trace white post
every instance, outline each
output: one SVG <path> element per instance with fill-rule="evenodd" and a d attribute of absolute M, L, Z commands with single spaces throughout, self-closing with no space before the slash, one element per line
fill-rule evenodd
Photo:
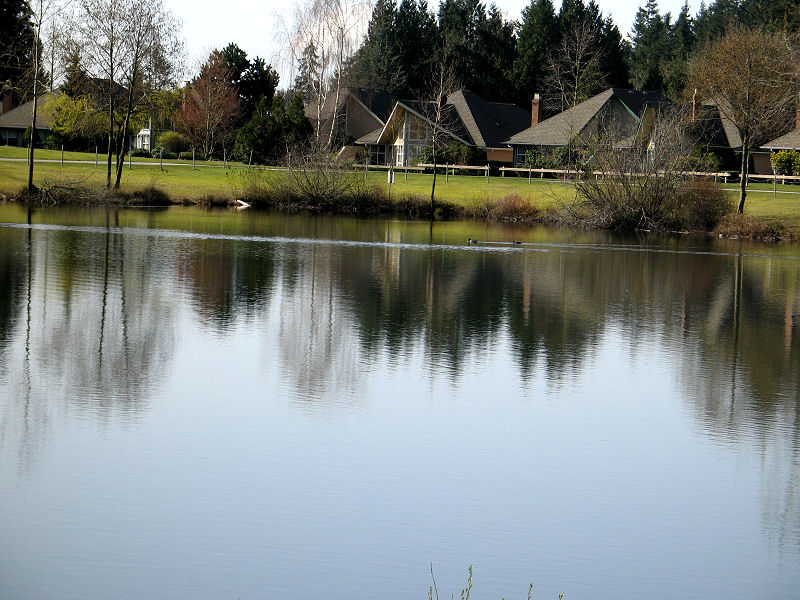
<path fill-rule="evenodd" d="M 95 167 L 99 166 L 98 165 L 98 148 L 96 145 L 96 150 L 95 155 L 96 153 Z"/>
<path fill-rule="evenodd" d="M 63 169 L 64 163 L 64 147 L 62 143 L 61 148 L 61 166 Z"/>
<path fill-rule="evenodd" d="M 196 169 L 195 148 L 193 146 L 192 153 L 192 158 L 193 170 L 197 170 Z"/>
<path fill-rule="evenodd" d="M 248 165 L 248 167 L 250 167 L 252 163 L 253 150 L 251 148 L 250 155 Z"/>

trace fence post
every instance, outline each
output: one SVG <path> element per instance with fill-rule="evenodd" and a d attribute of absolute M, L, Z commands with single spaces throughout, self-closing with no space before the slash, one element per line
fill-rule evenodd
<path fill-rule="evenodd" d="M 529 166 L 528 183 L 530 185 L 531 185 L 532 173 L 532 167 Z"/>
<path fill-rule="evenodd" d="M 164 171 L 163 170 L 163 147 L 159 150 L 160 166 L 160 170 Z"/>
<path fill-rule="evenodd" d="M 64 147 L 62 143 L 61 148 L 61 166 L 63 169 L 64 163 Z"/>
<path fill-rule="evenodd" d="M 129 158 L 129 170 L 132 170 L 132 157 L 133 159 L 132 152 L 132 148 L 129 143 L 129 154 L 128 152 Z"/>
<path fill-rule="evenodd" d="M 449 165 L 450 164 L 446 163 L 445 173 L 446 179 L 446 184 L 449 180 Z M 435 172 L 435 167 L 434 170 Z"/>
<path fill-rule="evenodd" d="M 487 183 L 488 185 L 490 178 L 490 168 L 488 162 L 486 166 L 486 171 Z"/>
<path fill-rule="evenodd" d="M 196 162 L 195 153 L 195 149 L 193 146 L 192 153 L 192 160 L 193 170 L 196 170 Z"/>
<path fill-rule="evenodd" d="M 251 166 L 252 162 L 253 150 L 251 149 L 249 158 L 248 167 L 249 169 Z"/>
<path fill-rule="evenodd" d="M 223 148 L 223 168 L 226 168 L 226 150 L 227 149 Z"/>
<path fill-rule="evenodd" d="M 97 169 L 98 165 L 98 148 L 96 145 L 96 150 L 95 154 L 96 154 L 95 166 Z"/>

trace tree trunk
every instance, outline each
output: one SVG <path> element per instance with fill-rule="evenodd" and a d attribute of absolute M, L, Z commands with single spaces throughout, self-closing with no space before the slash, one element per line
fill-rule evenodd
<path fill-rule="evenodd" d="M 113 143 L 114 139 L 113 130 L 114 132 L 114 113 L 113 90 L 113 83 L 109 80 L 108 86 L 110 86 L 109 95 L 109 123 L 108 136 L 107 159 L 107 175 L 106 188 L 111 188 L 111 168 L 112 156 L 114 149 Z"/>
<path fill-rule="evenodd" d="M 748 136 L 744 136 L 742 147 L 742 159 L 740 177 L 740 192 L 739 201 L 737 209 L 737 214 L 743 214 L 743 210 L 745 202 L 747 181 L 749 168 L 749 141 Z"/>
<path fill-rule="evenodd" d="M 27 188 L 30 192 L 34 190 L 33 178 L 34 170 L 34 155 L 36 132 L 36 122 L 38 98 L 38 93 L 39 55 L 40 23 L 37 27 L 36 35 L 34 41 L 34 59 L 33 90 L 33 100 L 31 122 L 31 130 L 28 153 L 29 157 L 29 167 Z M 40 8 L 40 19 L 41 17 L 41 6 Z"/>
<path fill-rule="evenodd" d="M 119 190 L 124 162 L 125 151 L 124 146 L 128 133 L 129 121 L 130 115 L 129 112 L 126 116 L 120 136 L 117 153 L 117 159 L 116 176 L 114 188 Z"/>

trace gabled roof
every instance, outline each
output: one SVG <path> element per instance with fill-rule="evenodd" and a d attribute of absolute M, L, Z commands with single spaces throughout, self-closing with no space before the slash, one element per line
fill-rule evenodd
<path fill-rule="evenodd" d="M 344 87 L 340 90 L 338 106 L 341 107 L 346 101 L 348 97 L 352 97 L 360 103 L 382 123 L 385 123 L 392 110 L 395 100 L 394 96 L 382 90 L 369 88 Z M 334 104 L 336 100 L 336 94 L 332 92 L 327 95 L 321 111 L 321 121 L 325 122 L 331 118 L 334 112 Z M 306 117 L 312 120 L 317 120 L 317 109 L 316 102 L 305 105 L 304 112 Z"/>
<path fill-rule="evenodd" d="M 467 145 L 482 147 L 497 147 L 503 145 L 503 141 L 529 124 L 531 113 L 513 104 L 488 102 L 476 94 L 468 90 L 460 90 L 449 95 L 444 108 L 444 114 L 437 128 L 455 139 Z M 356 143 L 389 143 L 387 136 L 391 129 L 390 123 L 393 117 L 403 111 L 407 111 L 430 124 L 433 124 L 434 103 L 410 100 L 400 100 L 396 104 L 382 131 L 375 138 L 372 133 L 359 139 Z"/>
<path fill-rule="evenodd" d="M 404 112 L 408 112 L 451 137 L 466 145 L 475 145 L 463 123 L 455 107 L 450 104 L 444 106 L 440 122 L 435 124 L 433 115 L 435 104 L 431 102 L 425 102 L 406 100 L 400 100 L 395 104 L 391 114 L 387 120 L 375 143 L 386 144 L 392 143 L 393 139 L 394 124 Z"/>
<path fill-rule="evenodd" d="M 742 145 L 741 138 L 738 130 L 714 102 L 705 102 L 698 111 L 693 128 L 700 137 L 709 145 L 722 148 L 740 149 Z"/>
<path fill-rule="evenodd" d="M 23 129 L 27 129 L 31 123 L 31 119 L 33 100 L 31 100 L 1 115 L 0 116 L 0 127 L 6 128 Z M 47 111 L 43 111 L 42 108 L 50 98 L 54 98 L 57 92 L 47 92 L 38 98 L 37 105 L 36 129 L 49 129 L 52 123 L 52 115 Z"/>
<path fill-rule="evenodd" d="M 575 136 L 580 135 L 593 119 L 614 99 L 618 100 L 638 122 L 646 106 L 657 107 L 667 103 L 666 97 L 657 92 L 643 91 L 618 88 L 610 88 L 577 105 L 509 137 L 505 143 L 515 145 L 563 146 L 569 144 Z"/>
<path fill-rule="evenodd" d="M 476 146 L 483 147 L 495 147 L 500 145 L 511 136 L 517 133 L 529 125 L 530 121 L 530 112 L 510 103 L 498 103 L 488 102 L 476 94 L 468 90 L 460 90 L 448 96 L 447 102 L 455 108 L 466 130 Z"/>
<path fill-rule="evenodd" d="M 787 133 L 786 134 L 768 142 L 761 147 L 772 150 L 795 149 L 800 148 L 800 126 Z"/>

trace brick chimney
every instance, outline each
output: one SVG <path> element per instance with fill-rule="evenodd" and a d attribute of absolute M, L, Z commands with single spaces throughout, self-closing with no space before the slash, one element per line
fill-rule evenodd
<path fill-rule="evenodd" d="M 796 108 L 795 123 L 795 129 L 800 128 L 800 95 L 798 95 Z"/>
<path fill-rule="evenodd" d="M 12 107 L 12 95 L 10 91 L 4 91 L 0 97 L 0 114 L 10 111 Z"/>
<path fill-rule="evenodd" d="M 537 125 L 541 120 L 541 108 L 540 93 L 535 93 L 532 101 L 531 122 L 531 126 Z"/>

